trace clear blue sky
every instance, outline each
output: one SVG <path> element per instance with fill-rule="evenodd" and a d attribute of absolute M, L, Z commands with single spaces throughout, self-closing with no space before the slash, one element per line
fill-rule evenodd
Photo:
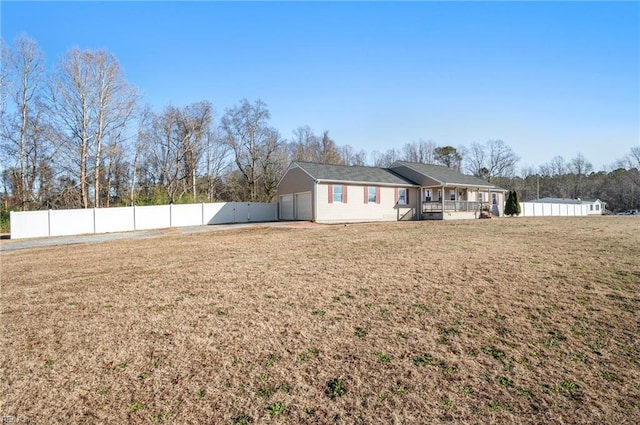
<path fill-rule="evenodd" d="M 158 109 L 169 104 L 181 106 L 204 99 L 213 103 L 219 115 L 243 98 L 264 100 L 272 115 L 271 123 L 287 139 L 297 126 L 308 125 L 318 133 L 326 129 L 338 144 L 349 144 L 358 149 L 384 151 L 420 139 L 432 139 L 439 145 L 463 145 L 501 138 L 521 157 L 520 166 L 538 166 L 561 154 L 568 161 L 581 151 L 597 170 L 609 165 L 640 144 L 640 2 L 578 2 L 402 2 L 257 2 L 1 2 L 1 36 L 9 43 L 23 31 L 38 42 L 51 66 L 70 48 L 107 49 L 119 59 L 129 81 L 145 93 L 145 100 Z"/>

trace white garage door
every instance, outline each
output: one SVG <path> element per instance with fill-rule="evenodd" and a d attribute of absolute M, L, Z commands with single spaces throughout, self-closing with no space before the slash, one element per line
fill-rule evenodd
<path fill-rule="evenodd" d="M 295 216 L 296 220 L 312 221 L 312 211 L 311 192 L 306 192 L 304 193 L 299 193 L 295 194 L 295 206 L 296 212 Z"/>
<path fill-rule="evenodd" d="M 279 209 L 280 207 L 279 215 L 280 220 L 294 220 L 294 214 L 293 193 L 288 195 L 284 195 L 280 196 Z"/>

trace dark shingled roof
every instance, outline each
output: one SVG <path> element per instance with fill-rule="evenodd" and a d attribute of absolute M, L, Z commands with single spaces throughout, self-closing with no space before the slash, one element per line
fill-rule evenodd
<path fill-rule="evenodd" d="M 400 161 L 396 161 L 392 166 L 400 165 L 405 166 L 444 184 L 451 185 L 456 184 L 468 186 L 496 187 L 496 186 L 486 181 L 473 176 L 463 174 L 453 169 L 444 166 Z"/>
<path fill-rule="evenodd" d="M 338 165 L 302 162 L 295 162 L 293 163 L 305 171 L 316 180 L 321 180 L 339 182 L 346 182 L 371 183 L 408 186 L 417 184 L 399 175 L 388 169 L 375 167 Z"/>

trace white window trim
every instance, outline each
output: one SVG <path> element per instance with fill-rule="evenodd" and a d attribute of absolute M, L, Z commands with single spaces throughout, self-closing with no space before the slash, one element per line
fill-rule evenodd
<path fill-rule="evenodd" d="M 398 199 L 397 201 L 398 205 L 408 205 L 407 199 L 408 189 L 406 188 L 398 188 Z M 403 192 L 404 192 L 404 197 L 400 194 Z M 404 199 L 401 203 L 401 199 L 404 198 Z"/>
<path fill-rule="evenodd" d="M 343 203 L 344 197 L 343 190 L 343 186 L 341 185 L 333 185 L 333 203 Z M 339 193 L 340 197 L 338 201 L 336 198 L 337 194 L 338 191 Z M 336 188 L 339 188 L 339 190 L 337 191 L 336 192 Z"/>
<path fill-rule="evenodd" d="M 367 191 L 367 195 L 368 203 L 372 203 L 374 204 L 378 202 L 377 195 L 377 187 L 373 186 L 368 186 Z M 373 191 L 373 200 L 372 197 L 372 189 Z"/>

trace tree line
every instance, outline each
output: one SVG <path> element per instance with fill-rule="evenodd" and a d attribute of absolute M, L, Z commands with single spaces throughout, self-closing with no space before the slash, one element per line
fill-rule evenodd
<path fill-rule="evenodd" d="M 80 208 L 213 201 L 274 201 L 278 181 L 292 160 L 349 165 L 388 166 L 397 160 L 444 165 L 492 182 L 508 190 L 516 190 L 523 201 L 542 197 L 601 198 L 611 210 L 640 208 L 640 147 L 634 148 L 607 171 L 595 171 L 583 154 L 569 160 L 557 156 L 544 165 L 518 170 L 519 157 L 503 140 L 491 140 L 466 146 L 442 146 L 431 140 L 414 141 L 384 152 L 357 150 L 348 144 L 338 145 L 326 131 L 317 133 L 307 125 L 299 126 L 288 139 L 270 124 L 271 115 L 264 101 L 243 99 L 219 115 L 212 102 L 206 100 L 183 106 L 167 106 L 157 110 L 146 104 L 137 88 L 128 82 L 117 59 L 105 50 L 70 49 L 51 70 L 46 69 L 43 54 L 33 39 L 21 35 L 10 47 L 3 41 L 0 74 L 1 197 L 3 211 L 69 208 Z"/>

